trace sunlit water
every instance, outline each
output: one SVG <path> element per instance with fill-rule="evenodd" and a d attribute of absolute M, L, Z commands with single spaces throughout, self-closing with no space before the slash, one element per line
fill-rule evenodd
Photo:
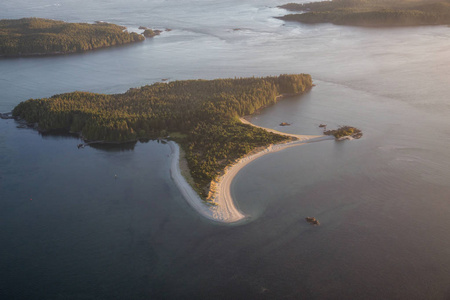
<path fill-rule="evenodd" d="M 21 101 L 75 90 L 114 93 L 162 80 L 278 75 L 282 73 L 311 73 L 317 86 L 301 97 L 289 98 L 253 117 L 254 124 L 294 133 L 320 134 L 319 124 L 326 123 L 331 127 L 348 124 L 362 128 L 363 139 L 347 142 L 325 141 L 293 148 L 261 158 L 242 170 L 232 184 L 232 192 L 240 208 L 252 218 L 248 224 L 230 227 L 211 223 L 198 216 L 186 203 L 170 179 L 168 146 L 154 142 L 114 148 L 86 148 L 78 151 L 76 137 L 42 136 L 31 130 L 17 129 L 14 120 L 0 121 L 0 293 L 4 299 L 148 299 L 169 298 L 370 299 L 448 299 L 450 295 L 450 155 L 448 148 L 450 141 L 450 54 L 450 28 L 445 26 L 386 29 L 371 29 L 329 25 L 310 26 L 283 22 L 272 18 L 285 12 L 274 7 L 284 1 L 53 1 L 5 0 L 0 3 L 0 18 L 42 17 L 81 22 L 106 21 L 124 25 L 135 31 L 140 26 L 173 30 L 139 44 L 81 54 L 53 57 L 0 59 L 0 111 L 9 111 Z M 313 215 L 321 221 L 321 227 L 311 227 L 303 219 Z M 293 124 L 288 127 L 278 127 L 285 121 Z"/>

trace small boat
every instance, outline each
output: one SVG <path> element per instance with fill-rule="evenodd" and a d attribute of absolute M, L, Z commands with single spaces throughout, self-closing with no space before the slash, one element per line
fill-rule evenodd
<path fill-rule="evenodd" d="M 325 124 L 321 124 L 318 126 L 322 128 L 328 126 Z"/>
<path fill-rule="evenodd" d="M 312 225 L 320 225 L 319 221 L 316 218 L 312 217 L 306 217 L 306 219 L 305 217 L 306 221 Z"/>
<path fill-rule="evenodd" d="M 278 125 L 283 126 L 289 126 L 292 125 L 286 122 L 283 122 Z"/>

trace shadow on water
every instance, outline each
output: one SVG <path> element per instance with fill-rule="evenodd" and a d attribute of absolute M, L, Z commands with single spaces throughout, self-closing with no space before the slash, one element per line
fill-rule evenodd
<path fill-rule="evenodd" d="M 115 143 L 97 143 L 88 145 L 88 146 L 98 150 L 100 150 L 108 152 L 118 152 L 133 151 L 137 143 L 135 140 L 134 142 L 122 143 L 119 144 Z"/>
<path fill-rule="evenodd" d="M 143 144 L 147 143 L 151 141 L 157 141 L 157 143 L 165 144 L 168 143 L 164 140 L 158 139 L 159 138 L 156 138 L 152 139 L 140 139 L 137 141 L 133 141 L 121 143 L 94 143 L 86 145 L 95 149 L 110 152 L 115 152 L 130 151 L 134 150 L 135 147 L 138 142 Z"/>
<path fill-rule="evenodd" d="M 147 138 L 143 139 L 139 139 L 138 141 L 132 141 L 121 143 L 112 143 L 94 142 L 90 142 L 86 141 L 80 144 L 84 147 L 88 146 L 93 148 L 99 150 L 110 152 L 133 151 L 135 147 L 138 142 L 143 143 L 147 143 L 151 141 L 157 141 L 157 143 L 166 144 L 167 142 L 159 138 Z M 74 133 L 69 133 L 63 130 L 54 130 L 50 132 L 40 132 L 39 130 L 39 135 L 45 140 L 50 140 L 75 139 L 83 141 L 78 134 Z"/>
<path fill-rule="evenodd" d="M 55 130 L 56 131 L 48 132 L 44 132 L 38 131 L 40 136 L 45 140 L 52 140 L 71 139 L 80 139 L 78 135 L 78 134 L 73 133 L 69 133 L 65 131 L 61 131 Z"/>

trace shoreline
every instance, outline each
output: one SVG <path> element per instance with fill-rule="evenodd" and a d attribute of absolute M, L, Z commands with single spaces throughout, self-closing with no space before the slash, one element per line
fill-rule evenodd
<path fill-rule="evenodd" d="M 299 135 L 280 132 L 276 130 L 262 127 L 253 124 L 243 118 L 239 118 L 242 123 L 284 136 L 288 136 L 294 139 L 289 141 L 257 148 L 245 156 L 237 160 L 231 165 L 227 166 L 217 180 L 211 182 L 210 193 L 208 197 L 208 202 L 203 200 L 192 187 L 182 173 L 187 173 L 180 167 L 180 147 L 175 141 L 167 141 L 171 149 L 171 162 L 170 173 L 172 178 L 185 199 L 191 207 L 204 217 L 212 221 L 224 224 L 236 224 L 250 218 L 238 209 L 231 195 L 230 187 L 234 178 L 241 169 L 251 162 L 267 154 L 308 143 L 326 140 L 334 140 L 334 136 L 320 135 Z M 125 144 L 139 141 L 140 139 L 119 142 L 91 141 L 85 140 L 81 134 L 68 131 L 68 133 L 75 135 L 85 142 L 78 145 L 78 147 L 96 143 L 99 144 Z M 1 119 L 14 119 L 20 123 L 22 121 L 8 113 L 0 113 Z M 27 127 L 37 130 L 42 133 L 53 133 L 39 130 L 37 123 L 33 124 L 26 123 Z M 208 203 L 210 200 L 213 204 Z"/>
<path fill-rule="evenodd" d="M 90 49 L 79 51 L 70 51 L 62 52 L 64 51 L 59 51 L 44 53 L 36 53 L 14 54 L 0 54 L 0 59 L 8 59 L 27 58 L 50 57 L 54 56 L 55 57 L 69 55 L 84 54 L 90 52 L 101 51 L 101 50 L 117 48 L 124 47 L 142 42 L 143 42 L 147 39 L 142 40 L 127 42 L 122 44 L 108 45 Z"/>
<path fill-rule="evenodd" d="M 171 149 L 171 158 L 170 175 L 183 196 L 190 206 L 204 217 L 210 220 L 225 223 L 235 223 L 244 219 L 245 219 L 245 215 L 240 212 L 235 206 L 233 202 L 229 203 L 224 202 L 217 205 L 208 204 L 204 201 L 203 201 L 186 180 L 181 173 L 180 164 L 180 147 L 175 141 L 169 141 L 168 143 Z"/>
<path fill-rule="evenodd" d="M 334 137 L 323 135 L 299 135 L 284 133 L 274 130 L 254 125 L 240 117 L 241 122 L 271 132 L 286 136 L 294 137 L 296 139 L 286 143 L 272 144 L 255 153 L 251 153 L 238 160 L 233 164 L 225 168 L 224 173 L 215 181 L 211 182 L 211 186 L 212 196 L 208 197 L 217 205 L 206 204 L 193 189 L 182 175 L 180 168 L 180 148 L 178 144 L 172 141 L 167 142 L 171 149 L 171 164 L 170 171 L 171 177 L 190 206 L 204 217 L 213 221 L 226 224 L 230 224 L 239 222 L 249 218 L 237 208 L 232 198 L 230 189 L 232 181 L 240 170 L 253 161 L 267 154 L 277 152 L 289 148 L 309 143 L 327 140 L 334 140 Z"/>

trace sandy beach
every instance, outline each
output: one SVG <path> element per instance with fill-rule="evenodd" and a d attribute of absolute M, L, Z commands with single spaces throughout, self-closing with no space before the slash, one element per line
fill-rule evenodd
<path fill-rule="evenodd" d="M 235 163 L 224 170 L 224 174 L 211 184 L 212 195 L 210 199 L 218 205 L 211 205 L 202 200 L 199 196 L 188 183 L 182 175 L 179 164 L 180 154 L 179 146 L 174 142 L 169 142 L 171 149 L 171 176 L 177 186 L 189 204 L 199 213 L 208 219 L 223 223 L 233 223 L 241 221 L 247 217 L 237 208 L 231 196 L 230 187 L 233 179 L 241 169 L 254 160 L 267 154 L 277 152 L 288 148 L 297 146 L 308 143 L 326 140 L 334 139 L 334 137 L 321 135 L 299 135 L 283 133 L 278 131 L 257 126 L 252 124 L 243 118 L 239 119 L 245 124 L 261 128 L 271 132 L 296 138 L 296 140 L 286 143 L 270 145 L 260 151 L 248 155 L 240 159 Z"/>
<path fill-rule="evenodd" d="M 172 178 L 184 197 L 194 210 L 195 210 L 203 216 L 211 220 L 224 223 L 232 223 L 237 222 L 245 218 L 245 215 L 238 210 L 230 197 L 225 201 L 221 201 L 215 205 L 211 205 L 202 200 L 197 193 L 193 189 L 182 175 L 179 162 L 180 158 L 180 150 L 179 145 L 170 140 L 169 145 L 171 149 L 171 163 L 170 172 Z"/>

